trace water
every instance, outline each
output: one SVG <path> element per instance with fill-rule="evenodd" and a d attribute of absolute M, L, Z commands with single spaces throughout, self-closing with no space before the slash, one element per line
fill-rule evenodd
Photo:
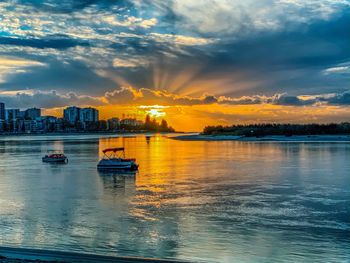
<path fill-rule="evenodd" d="M 0 245 L 96 253 L 100 254 L 165 258 L 209 262 L 350 262 L 350 143 L 245 143 L 224 141 L 220 142 L 199 142 L 177 141 L 158 136 L 147 139 L 143 136 L 123 138 L 97 138 L 93 136 L 45 137 L 9 137 L 0 139 Z M 128 156 L 136 157 L 141 166 L 138 175 L 101 174 L 97 172 L 96 167 L 102 148 L 126 146 Z M 70 159 L 67 165 L 43 164 L 40 159 L 48 149 L 62 149 Z"/>

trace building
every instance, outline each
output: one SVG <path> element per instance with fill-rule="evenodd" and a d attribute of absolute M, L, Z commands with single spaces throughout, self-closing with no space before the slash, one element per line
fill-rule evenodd
<path fill-rule="evenodd" d="M 0 132 L 4 132 L 5 130 L 6 124 L 5 126 L 5 121 L 1 119 L 0 120 Z"/>
<path fill-rule="evenodd" d="M 99 111 L 97 109 L 89 107 L 90 108 L 84 108 L 80 109 L 80 116 L 79 120 L 82 122 L 98 122 L 99 120 Z"/>
<path fill-rule="evenodd" d="M 26 114 L 26 111 L 21 111 L 20 110 L 19 115 L 18 117 L 22 119 L 24 119 Z"/>
<path fill-rule="evenodd" d="M 5 104 L 0 102 L 0 120 L 5 120 Z"/>
<path fill-rule="evenodd" d="M 110 131 L 117 130 L 120 128 L 120 122 L 119 118 L 111 118 L 107 120 L 107 130 L 112 130 Z"/>
<path fill-rule="evenodd" d="M 75 106 L 70 106 L 72 107 L 66 107 L 68 108 L 64 109 L 64 120 L 65 120 L 71 124 L 75 124 L 76 122 L 80 120 L 80 108 Z"/>
<path fill-rule="evenodd" d="M 18 109 L 6 109 L 5 114 L 5 118 L 7 121 L 14 120 L 18 119 L 20 116 L 20 110 Z"/>
<path fill-rule="evenodd" d="M 124 119 L 120 121 L 120 125 L 129 126 L 135 127 L 142 126 L 143 124 L 143 122 L 133 118 L 128 118 Z"/>
<path fill-rule="evenodd" d="M 25 111 L 25 119 L 31 120 L 35 120 L 36 118 L 41 117 L 41 109 L 35 108 L 31 108 L 26 110 Z"/>

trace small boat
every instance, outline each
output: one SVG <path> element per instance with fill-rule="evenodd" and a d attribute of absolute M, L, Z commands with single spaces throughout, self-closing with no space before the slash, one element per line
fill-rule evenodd
<path fill-rule="evenodd" d="M 60 152 L 53 151 L 51 152 L 50 152 L 43 157 L 42 156 L 42 161 L 48 163 L 66 163 L 68 162 L 68 158 L 62 153 Z"/>
<path fill-rule="evenodd" d="M 125 158 L 125 149 L 123 148 L 109 148 L 102 151 L 104 155 L 103 157 L 99 162 L 97 166 L 98 170 L 117 170 L 134 171 L 138 170 L 138 164 L 136 164 L 136 159 L 131 159 Z"/>

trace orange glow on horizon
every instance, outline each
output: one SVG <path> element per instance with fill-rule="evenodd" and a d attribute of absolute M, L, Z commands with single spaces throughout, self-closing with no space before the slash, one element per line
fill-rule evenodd
<path fill-rule="evenodd" d="M 114 106 L 112 105 L 97 107 L 100 113 L 100 119 L 107 119 L 113 117 L 125 118 L 132 117 L 143 121 L 148 113 L 149 114 L 159 120 L 163 118 L 167 120 L 168 124 L 179 131 L 202 131 L 205 126 L 212 125 L 227 125 L 240 124 L 263 123 L 311 123 L 316 122 L 320 123 L 341 122 L 350 118 L 350 112 L 346 107 L 321 105 L 300 107 L 296 106 L 285 106 L 265 104 L 255 105 L 228 105 L 213 104 L 209 105 L 181 106 L 162 106 L 158 105 L 150 106 Z M 44 110 L 43 114 L 61 117 L 63 109 L 59 108 Z"/>

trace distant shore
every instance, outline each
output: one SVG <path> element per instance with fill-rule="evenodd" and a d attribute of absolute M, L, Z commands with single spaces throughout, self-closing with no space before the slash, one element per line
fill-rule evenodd
<path fill-rule="evenodd" d="M 58 136 L 65 136 L 84 135 L 119 135 L 140 134 L 161 134 L 176 133 L 181 134 L 184 132 L 163 132 L 143 131 L 119 131 L 113 132 L 108 131 L 104 132 L 60 132 L 40 133 L 0 133 L 0 139 L 1 137 L 10 136 Z"/>
<path fill-rule="evenodd" d="M 191 134 L 186 134 L 188 135 L 183 135 L 171 137 L 171 139 L 187 141 L 231 141 L 254 142 L 265 142 L 263 141 L 272 142 L 350 142 L 350 135 L 303 135 L 287 136 L 275 135 L 259 137 L 251 137 L 228 135 L 213 135 Z"/>

